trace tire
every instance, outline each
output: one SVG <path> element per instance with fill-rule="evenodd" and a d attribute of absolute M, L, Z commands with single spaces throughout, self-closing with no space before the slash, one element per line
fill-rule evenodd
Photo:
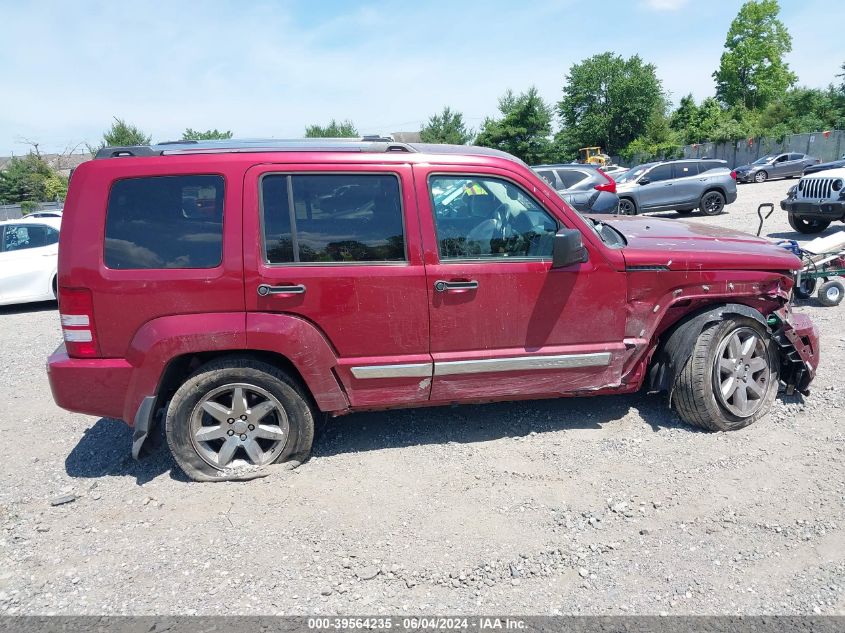
<path fill-rule="evenodd" d="M 754 176 L 754 181 L 757 183 L 764 183 L 768 178 L 768 174 L 765 170 L 757 172 Z"/>
<path fill-rule="evenodd" d="M 704 215 L 711 216 L 719 215 L 723 212 L 725 205 L 725 197 L 718 191 L 709 191 L 704 194 L 701 199 L 699 209 Z"/>
<path fill-rule="evenodd" d="M 629 198 L 620 198 L 619 203 L 619 215 L 637 215 L 637 209 L 635 203 Z"/>
<path fill-rule="evenodd" d="M 177 463 L 187 476 L 196 481 L 217 481 L 236 478 L 250 478 L 249 474 L 238 477 L 236 469 L 240 466 L 253 466 L 249 471 L 253 473 L 272 463 L 289 462 L 294 466 L 306 461 L 310 453 L 314 434 L 314 414 L 303 387 L 284 372 L 270 364 L 246 358 L 230 357 L 210 362 L 199 368 L 179 387 L 171 400 L 166 413 L 165 430 L 168 445 Z"/>
<path fill-rule="evenodd" d="M 675 380 L 672 402 L 680 417 L 689 424 L 711 431 L 730 431 L 745 427 L 767 414 L 777 394 L 779 382 L 779 359 L 776 344 L 765 327 L 755 320 L 747 317 L 729 317 L 722 321 L 710 324 L 702 331 L 686 364 Z M 746 345 L 752 345 L 747 357 L 737 355 L 738 359 L 746 361 L 745 365 L 733 363 L 731 348 L 735 336 L 740 354 Z M 725 399 L 718 392 L 717 384 L 729 386 L 738 382 L 739 386 Z M 742 406 L 740 390 L 745 394 L 747 410 L 738 413 Z M 749 381 L 760 394 L 756 397 L 748 398 L 749 392 L 753 396 Z M 732 368 L 726 371 L 720 359 Z M 753 367 L 762 363 L 761 368 L 755 371 Z"/>
<path fill-rule="evenodd" d="M 816 290 L 818 279 L 811 277 L 806 278 L 802 277 L 801 282 L 795 286 L 795 294 L 802 299 L 807 299 L 811 297 Z"/>
<path fill-rule="evenodd" d="M 828 220 L 823 220 L 812 218 L 807 218 L 800 216 L 789 214 L 788 221 L 791 227 L 798 232 L 805 234 L 815 234 L 823 231 L 832 223 Z"/>
<path fill-rule="evenodd" d="M 842 300 L 845 295 L 845 283 L 839 280 L 829 280 L 821 285 L 818 291 L 817 297 L 819 301 L 823 306 L 832 307 L 838 305 Z"/>

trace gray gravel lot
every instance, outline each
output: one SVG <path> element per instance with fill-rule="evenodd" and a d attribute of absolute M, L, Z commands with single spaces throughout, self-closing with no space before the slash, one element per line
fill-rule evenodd
<path fill-rule="evenodd" d="M 772 415 L 744 430 L 727 434 L 704 433 L 683 425 L 658 397 L 641 395 L 358 414 L 331 421 L 315 444 L 314 458 L 301 468 L 245 483 L 194 484 L 185 480 L 164 449 L 138 464 L 130 458 L 130 430 L 121 422 L 65 412 L 53 405 L 44 369 L 45 358 L 61 339 L 54 303 L 0 310 L 0 589 L 0 614 L 289 614 L 332 613 L 695 614 L 845 613 L 845 392 L 840 381 L 845 354 L 844 308 L 822 308 L 813 300 L 799 308 L 812 316 L 822 331 L 823 360 L 811 397 L 779 400 Z M 791 181 L 739 186 L 739 201 L 718 217 L 685 219 L 754 231 L 757 203 L 780 200 Z M 769 236 L 795 237 L 779 209 L 765 227 Z M 53 507 L 63 494 L 74 500 Z M 826 232 L 845 230 L 841 223 Z"/>

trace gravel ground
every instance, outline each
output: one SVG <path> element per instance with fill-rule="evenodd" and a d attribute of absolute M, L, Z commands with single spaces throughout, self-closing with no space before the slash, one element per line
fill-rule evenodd
<path fill-rule="evenodd" d="M 54 303 L 0 310 L 0 455 L 0 613 L 50 614 L 388 614 L 508 612 L 514 614 L 782 614 L 845 613 L 845 408 L 845 394 L 837 371 L 845 359 L 842 308 L 822 308 L 814 300 L 799 308 L 812 316 L 822 331 L 823 361 L 810 398 L 779 400 L 771 416 L 742 431 L 713 435 L 687 427 L 656 397 L 641 395 L 358 414 L 331 421 L 315 444 L 314 457 L 305 467 L 245 483 L 194 484 L 185 480 L 164 449 L 138 464 L 130 458 L 130 430 L 120 422 L 64 412 L 52 403 L 43 366 L 61 336 Z M 739 186 L 739 200 L 720 217 L 687 219 L 755 231 L 757 203 L 779 201 L 791 181 Z M 765 227 L 771 237 L 795 237 L 779 209 Z"/>

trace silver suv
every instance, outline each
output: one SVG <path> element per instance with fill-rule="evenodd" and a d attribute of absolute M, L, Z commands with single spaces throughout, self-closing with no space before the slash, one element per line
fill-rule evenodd
<path fill-rule="evenodd" d="M 724 209 L 725 205 L 733 203 L 737 197 L 736 177 L 724 161 L 712 159 L 688 159 L 682 160 L 656 162 L 639 165 L 616 177 L 620 214 L 634 215 L 642 212 L 674 210 L 682 215 L 698 209 L 705 215 L 719 215 Z"/>

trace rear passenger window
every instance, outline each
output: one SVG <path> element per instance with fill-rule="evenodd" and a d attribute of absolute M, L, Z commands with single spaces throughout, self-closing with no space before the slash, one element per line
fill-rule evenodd
<path fill-rule="evenodd" d="M 567 189 L 571 188 L 580 182 L 588 178 L 588 174 L 580 171 L 572 170 L 558 170 L 557 173 Z"/>
<path fill-rule="evenodd" d="M 105 266 L 114 269 L 204 269 L 219 266 L 222 260 L 222 241 L 224 182 L 222 176 L 202 175 L 145 177 L 117 181 L 112 187 L 109 198 L 105 234 Z"/>
<path fill-rule="evenodd" d="M 547 170 L 545 171 L 537 171 L 538 175 L 545 180 L 548 184 L 554 188 L 557 187 L 555 176 L 553 171 Z"/>
<path fill-rule="evenodd" d="M 261 190 L 265 262 L 272 264 L 294 263 L 377 262 L 405 261 L 405 246 L 400 189 L 398 176 L 385 174 L 306 174 L 300 175 L 270 174 L 262 177 Z"/>
<path fill-rule="evenodd" d="M 699 171 L 697 163 L 676 163 L 674 166 L 674 178 L 681 178 L 698 175 Z"/>

